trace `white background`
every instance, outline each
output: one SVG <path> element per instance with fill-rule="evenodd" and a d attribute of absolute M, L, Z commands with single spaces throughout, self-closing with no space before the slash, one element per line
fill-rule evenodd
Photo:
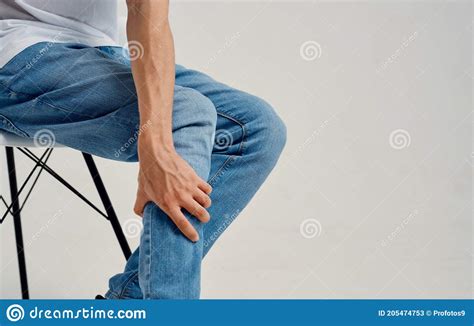
<path fill-rule="evenodd" d="M 288 125 L 289 141 L 279 165 L 251 204 L 222 237 L 203 264 L 203 298 L 468 298 L 472 297 L 472 124 L 472 3 L 467 1 L 443 2 L 291 2 L 199 2 L 174 2 L 171 19 L 175 35 L 178 63 L 207 72 L 220 80 L 258 95 L 271 102 Z M 108 223 L 77 199 L 67 189 L 45 174 L 22 212 L 31 295 L 35 298 L 90 298 L 107 290 L 107 278 L 123 269 L 124 260 Z M 137 221 L 132 212 L 137 165 L 96 159 L 115 206 L 133 247 L 139 242 L 133 227 Z M 0 227 L 0 298 L 19 298 L 19 284 L 12 220 L 8 218 Z M 50 165 L 96 202 L 100 204 L 80 153 L 67 149 L 57 149 Z M 299 50 L 307 40 L 319 43 L 315 60 L 306 61 Z M 2 170 L 1 194 L 8 195 L 6 167 L 3 150 L 0 159 Z M 20 176 L 24 177 L 31 164 L 26 158 L 17 157 Z M 311 239 L 313 229 L 301 227 L 305 223 L 316 223 L 317 231 Z"/>

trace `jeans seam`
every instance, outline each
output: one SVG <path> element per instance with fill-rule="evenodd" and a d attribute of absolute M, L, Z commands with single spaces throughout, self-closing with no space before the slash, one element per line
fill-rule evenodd
<path fill-rule="evenodd" d="M 61 107 L 58 106 L 47 102 L 41 99 L 37 98 L 34 100 L 37 101 L 37 102 L 48 106 L 54 109 L 56 109 L 63 112 L 67 114 L 77 114 L 85 117 L 92 118 L 86 115 L 79 114 L 74 112 L 68 111 L 68 109 Z"/>
<path fill-rule="evenodd" d="M 151 249 L 151 236 L 152 222 L 153 218 L 151 216 L 150 218 L 150 225 L 149 232 L 147 232 L 148 247 L 147 250 L 148 251 L 146 255 L 147 262 L 146 267 L 147 265 L 145 276 L 145 290 L 143 294 L 143 298 L 145 299 L 149 296 L 151 287 L 149 283 L 150 283 L 151 269 L 151 262 L 152 264 L 151 258 L 152 254 Z"/>
<path fill-rule="evenodd" d="M 151 243 L 152 235 L 151 233 L 153 228 L 153 220 L 154 220 L 153 216 L 150 216 L 150 226 L 147 233 L 148 235 L 148 246 L 147 251 L 148 249 L 148 253 L 146 256 L 148 261 L 147 262 L 148 269 L 146 270 L 145 279 L 145 286 L 146 288 L 143 294 L 143 298 L 146 299 L 150 296 L 151 290 L 150 280 L 151 278 L 151 269 L 152 261 L 151 263 L 152 250 L 151 246 L 152 247 Z M 151 215 L 154 215 L 152 210 Z"/>
<path fill-rule="evenodd" d="M 6 117 L 5 116 L 0 114 L 0 119 L 3 123 L 3 124 L 7 126 L 8 130 L 9 131 L 19 136 L 26 137 L 30 137 L 29 134 L 24 131 L 16 126 L 15 124 Z"/>
<path fill-rule="evenodd" d="M 231 155 L 222 165 L 216 173 L 210 178 L 209 178 L 208 182 L 212 187 L 215 183 L 216 179 L 222 175 L 227 169 L 228 166 L 236 160 L 239 156 L 233 155 Z"/>

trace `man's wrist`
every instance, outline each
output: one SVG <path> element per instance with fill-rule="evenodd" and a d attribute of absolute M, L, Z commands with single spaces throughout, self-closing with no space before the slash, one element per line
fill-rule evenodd
<path fill-rule="evenodd" d="M 151 99 L 147 90 L 139 96 L 140 123 L 138 143 L 142 156 L 146 153 L 155 157 L 166 156 L 175 152 L 172 130 L 172 102 L 171 104 L 165 101 L 155 99 Z"/>
<path fill-rule="evenodd" d="M 145 152 L 151 155 L 157 156 L 166 155 L 170 154 L 175 152 L 175 150 L 171 131 L 167 133 L 163 132 L 164 131 L 157 132 L 150 130 L 142 132 L 139 136 L 138 141 L 138 147 L 140 152 Z"/>

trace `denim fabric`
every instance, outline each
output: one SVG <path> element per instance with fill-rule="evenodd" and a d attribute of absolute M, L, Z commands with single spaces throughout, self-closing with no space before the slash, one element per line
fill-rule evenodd
<path fill-rule="evenodd" d="M 123 271 L 110 279 L 106 297 L 112 299 L 199 299 L 201 261 L 219 237 L 250 201 L 275 165 L 286 141 L 286 130 L 282 121 L 268 103 L 257 97 L 218 82 L 203 73 L 177 65 L 173 113 L 173 137 L 177 152 L 213 187 L 210 223 L 202 224 L 187 213 L 187 217 L 200 233 L 200 240 L 196 243 L 187 240 L 158 206 L 149 202 L 145 208 L 139 248 L 134 251 Z M 46 130 L 58 142 L 69 147 L 109 159 L 130 162 L 137 162 L 137 137 L 140 131 L 136 92 L 128 59 L 120 47 L 103 47 L 95 48 L 77 44 L 38 43 L 21 52 L 0 70 L 0 128 L 24 137 L 39 138 Z M 144 127 L 154 128 L 150 123 Z"/>

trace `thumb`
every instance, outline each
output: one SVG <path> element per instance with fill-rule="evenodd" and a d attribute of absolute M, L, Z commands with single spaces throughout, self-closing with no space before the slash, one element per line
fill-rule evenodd
<path fill-rule="evenodd" d="M 143 213 L 144 207 L 148 201 L 147 197 L 145 193 L 140 186 L 137 191 L 137 195 L 136 200 L 134 206 L 134 212 L 138 215 L 142 217 L 143 217 Z"/>

